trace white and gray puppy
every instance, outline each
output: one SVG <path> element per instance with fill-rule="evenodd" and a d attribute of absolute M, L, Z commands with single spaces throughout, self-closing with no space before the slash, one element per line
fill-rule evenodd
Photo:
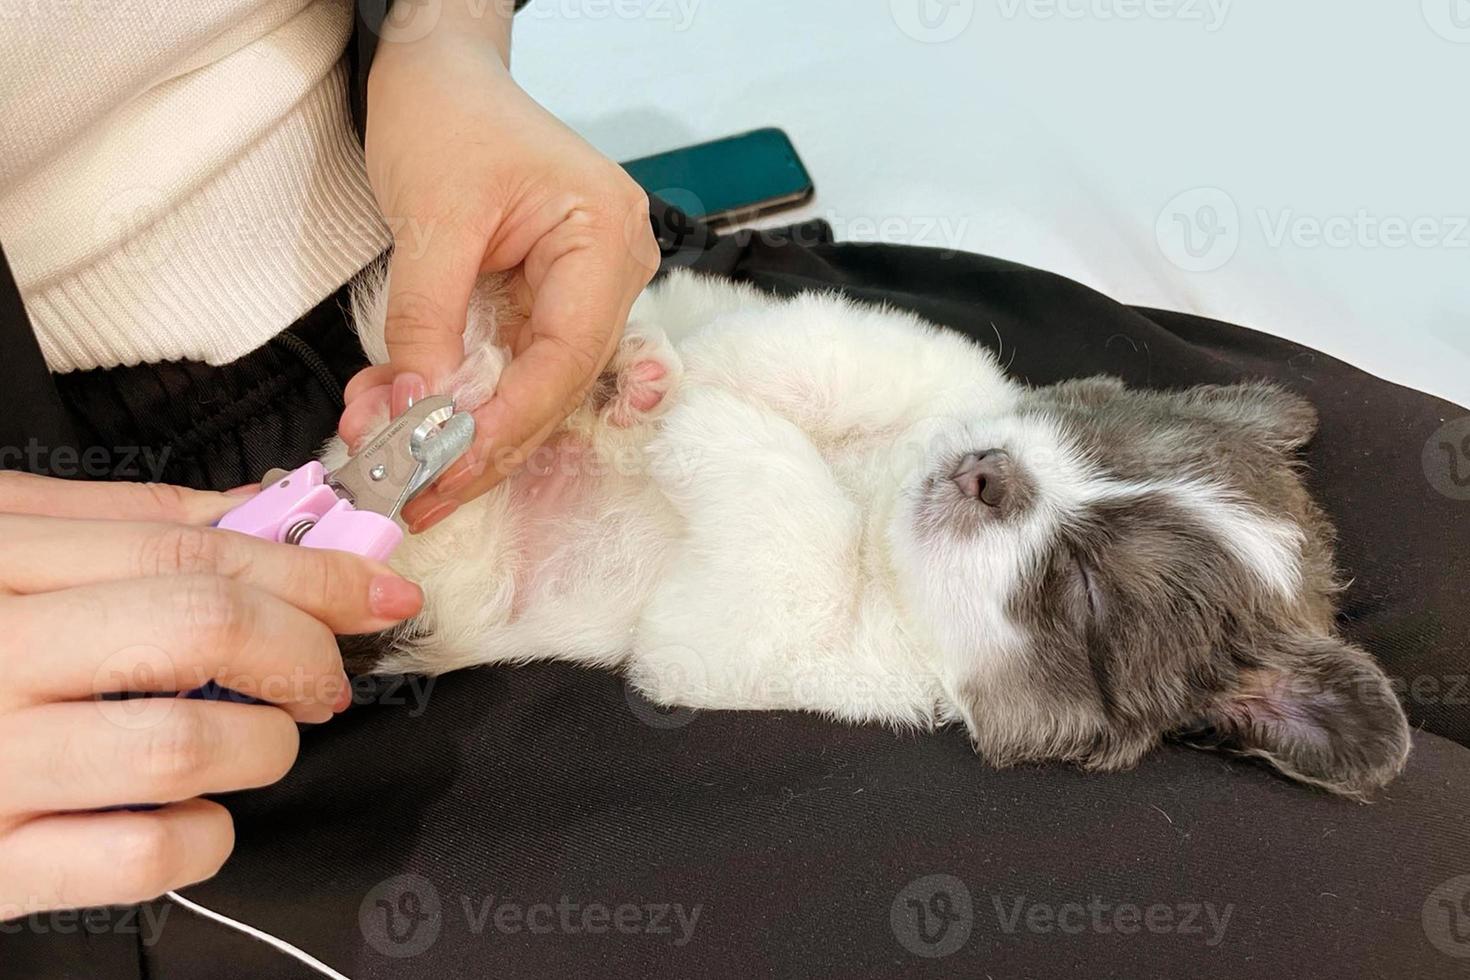
<path fill-rule="evenodd" d="M 1331 528 L 1299 479 L 1294 452 L 1312 436 L 1317 417 L 1306 401 L 1269 385 L 1214 386 L 1169 393 L 1132 391 L 1104 377 L 1033 389 L 1009 381 L 985 348 L 908 314 L 811 293 L 784 300 L 726 282 L 676 272 L 645 291 L 599 388 L 525 469 L 426 534 L 404 541 L 393 565 L 425 587 L 427 608 L 373 664 L 375 670 L 437 673 L 474 665 L 554 659 L 618 669 L 660 704 L 727 709 L 805 709 L 843 720 L 925 729 L 962 722 L 982 757 L 996 764 L 1060 758 L 1101 770 L 1130 766 L 1167 735 L 1263 757 L 1292 778 L 1362 797 L 1401 770 L 1410 744 L 1405 716 L 1380 667 L 1336 634 Z M 463 409 L 487 399 L 508 356 L 496 339 L 524 315 L 486 280 L 475 295 L 466 334 L 467 364 L 449 387 Z M 356 316 L 366 351 L 384 362 L 382 275 L 360 288 Z M 330 466 L 346 456 L 335 439 L 325 455 Z"/>

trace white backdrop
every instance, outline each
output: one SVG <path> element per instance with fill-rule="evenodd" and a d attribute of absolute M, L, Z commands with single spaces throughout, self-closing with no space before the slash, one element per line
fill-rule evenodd
<path fill-rule="evenodd" d="M 516 18 L 514 72 L 531 94 L 617 160 L 771 124 L 788 130 L 819 189 L 813 204 L 765 223 L 825 216 L 841 239 L 888 240 L 983 252 L 1059 272 L 1123 300 L 1222 318 L 1292 338 L 1391 379 L 1470 404 L 1470 0 L 907 0 L 536 0 Z"/>

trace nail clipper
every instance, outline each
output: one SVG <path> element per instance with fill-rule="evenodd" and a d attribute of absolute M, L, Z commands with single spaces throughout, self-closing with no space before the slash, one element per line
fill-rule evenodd
<path fill-rule="evenodd" d="M 402 507 L 433 482 L 470 447 L 475 429 L 473 415 L 456 412 L 449 397 L 437 395 L 423 398 L 385 426 L 340 468 L 330 472 L 316 460 L 290 471 L 274 469 L 266 474 L 260 493 L 222 517 L 216 526 L 277 542 L 347 551 L 384 561 L 403 539 Z"/>

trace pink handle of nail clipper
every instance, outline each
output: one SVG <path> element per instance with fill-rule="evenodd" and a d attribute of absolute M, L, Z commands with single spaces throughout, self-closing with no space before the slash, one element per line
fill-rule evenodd
<path fill-rule="evenodd" d="M 215 526 L 268 540 L 286 542 L 290 533 L 305 521 L 312 522 L 310 528 L 296 538 L 295 543 L 305 547 L 343 550 L 377 560 L 386 560 L 403 538 L 402 529 L 389 517 L 371 511 L 357 510 L 326 484 L 326 471 L 320 462 L 312 461 L 292 471 L 222 517 Z"/>
<path fill-rule="evenodd" d="M 216 527 L 284 543 L 293 529 L 305 521 L 313 522 L 308 530 L 297 533 L 296 543 L 304 547 L 337 549 L 384 561 L 402 540 L 403 532 L 392 519 L 372 511 L 359 511 L 326 484 L 326 469 L 314 460 L 290 472 L 218 520 Z M 212 681 L 180 695 L 188 699 L 255 704 L 263 703 Z M 110 809 L 147 811 L 157 809 L 158 804 L 135 804 Z"/>

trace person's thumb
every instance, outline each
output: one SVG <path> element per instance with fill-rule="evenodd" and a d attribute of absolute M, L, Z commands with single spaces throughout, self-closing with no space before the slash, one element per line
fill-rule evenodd
<path fill-rule="evenodd" d="M 456 235 L 443 231 L 411 242 L 397 244 L 390 260 L 385 323 L 385 341 L 390 363 L 396 371 L 415 371 L 427 380 L 431 390 L 458 367 L 463 359 L 463 338 L 469 299 L 477 277 L 483 248 Z"/>

